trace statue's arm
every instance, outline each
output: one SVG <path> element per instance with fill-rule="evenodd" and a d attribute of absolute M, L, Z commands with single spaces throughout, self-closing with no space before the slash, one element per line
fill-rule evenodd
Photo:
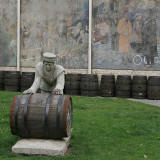
<path fill-rule="evenodd" d="M 63 94 L 63 92 L 65 81 L 64 70 L 57 78 L 57 83 L 53 91 L 53 93 L 56 92 L 58 92 L 59 94 Z M 61 93 L 59 93 L 59 92 L 60 92 Z"/>
<path fill-rule="evenodd" d="M 29 89 L 24 91 L 23 93 L 25 94 L 36 93 L 38 90 L 40 86 L 40 82 L 41 78 L 38 72 L 39 71 L 36 71 L 35 76 L 35 77 L 34 81 L 32 85 Z"/>
<path fill-rule="evenodd" d="M 35 75 L 34 83 L 32 84 L 31 89 L 33 92 L 34 93 L 36 93 L 38 90 L 40 86 L 40 82 L 41 78 L 38 72 L 36 72 Z"/>

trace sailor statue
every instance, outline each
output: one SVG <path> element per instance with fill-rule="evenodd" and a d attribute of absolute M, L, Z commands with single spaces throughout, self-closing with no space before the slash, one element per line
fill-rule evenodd
<path fill-rule="evenodd" d="M 51 93 L 60 95 L 63 94 L 64 84 L 65 82 L 64 77 L 64 73 L 65 71 L 63 67 L 59 65 L 56 65 L 56 55 L 52 53 L 47 52 L 45 53 L 44 53 L 42 58 L 42 62 L 39 62 L 36 66 L 35 77 L 34 81 L 32 85 L 29 89 L 24 91 L 23 93 L 26 94 L 36 93 L 38 90 L 39 88 L 41 91 L 41 93 Z"/>

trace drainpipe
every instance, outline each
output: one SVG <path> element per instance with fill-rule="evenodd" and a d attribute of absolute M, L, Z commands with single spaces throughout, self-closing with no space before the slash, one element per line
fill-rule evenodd
<path fill-rule="evenodd" d="M 20 0 L 17 0 L 17 71 L 20 71 Z"/>
<path fill-rule="evenodd" d="M 88 74 L 91 74 L 92 72 L 92 63 L 91 65 L 92 57 L 92 0 L 89 0 L 89 37 L 88 52 Z"/>

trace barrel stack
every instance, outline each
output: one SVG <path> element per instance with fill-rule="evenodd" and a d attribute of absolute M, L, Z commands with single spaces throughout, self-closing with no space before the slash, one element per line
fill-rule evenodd
<path fill-rule="evenodd" d="M 126 98 L 130 98 L 131 96 L 131 82 L 132 84 L 131 76 L 127 75 L 119 75 L 117 76 L 116 85 L 116 95 L 117 97 Z"/>
<path fill-rule="evenodd" d="M 35 74 L 34 72 L 22 72 L 20 86 L 21 84 L 21 92 L 22 92 L 27 89 L 30 88 L 33 83 Z"/>
<path fill-rule="evenodd" d="M 151 76 L 148 78 L 147 89 L 147 93 L 148 99 L 155 100 L 160 100 L 160 76 Z"/>
<path fill-rule="evenodd" d="M 113 97 L 115 94 L 115 76 L 113 75 L 102 75 L 101 80 L 100 89 L 100 93 L 102 97 Z"/>
<path fill-rule="evenodd" d="M 97 75 L 91 74 L 85 74 L 81 75 L 81 86 L 80 84 L 81 88 L 81 95 L 84 96 L 94 96 L 92 97 L 97 96 L 99 95 L 99 88 L 98 79 Z"/>
<path fill-rule="evenodd" d="M 20 76 L 21 78 L 20 72 L 16 71 L 7 71 L 6 73 L 5 71 L 4 78 L 4 84 L 5 90 L 10 91 L 20 91 Z"/>
<path fill-rule="evenodd" d="M 81 74 L 66 74 L 65 77 L 65 82 L 64 93 L 70 95 L 80 95 L 80 88 Z"/>
<path fill-rule="evenodd" d="M 19 136 L 23 138 L 32 138 L 53 139 L 62 139 L 63 137 L 67 137 L 71 135 L 72 121 L 72 100 L 70 96 L 59 95 L 43 94 L 35 93 L 37 94 L 21 95 L 15 96 L 12 102 L 10 113 L 10 125 L 12 134 Z"/>
<path fill-rule="evenodd" d="M 132 85 L 132 98 L 139 99 L 145 99 L 147 96 L 147 76 L 133 76 Z"/>
<path fill-rule="evenodd" d="M 2 71 L 0 71 L 0 90 L 4 90 L 4 72 Z"/>

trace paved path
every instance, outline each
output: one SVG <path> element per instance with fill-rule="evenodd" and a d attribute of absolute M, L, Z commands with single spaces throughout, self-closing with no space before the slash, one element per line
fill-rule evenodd
<path fill-rule="evenodd" d="M 140 102 L 147 104 L 149 104 L 160 107 L 160 100 L 156 100 L 142 99 L 134 99 L 130 98 L 127 100 L 130 100 Z"/>

